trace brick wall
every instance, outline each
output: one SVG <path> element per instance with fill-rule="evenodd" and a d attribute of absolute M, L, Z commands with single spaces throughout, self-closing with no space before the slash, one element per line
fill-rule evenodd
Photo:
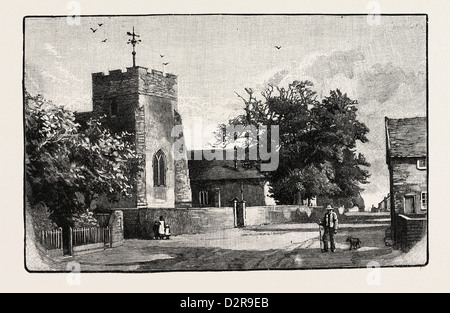
<path fill-rule="evenodd" d="M 391 182 L 392 186 L 391 195 L 395 210 L 395 213 L 400 214 L 404 214 L 404 206 L 405 204 L 404 199 L 405 195 L 410 195 L 414 196 L 415 213 L 421 214 L 427 213 L 421 210 L 421 198 L 420 200 L 421 191 L 427 191 L 427 171 L 417 169 L 417 158 L 395 158 L 391 160 L 391 172 L 392 178 Z"/>
<path fill-rule="evenodd" d="M 123 211 L 119 210 L 114 210 L 111 215 L 108 224 L 111 227 L 112 231 L 111 236 L 112 234 L 112 243 L 113 247 L 123 245 L 124 241 L 124 226 L 123 215 Z"/>
<path fill-rule="evenodd" d="M 253 180 L 248 179 L 240 181 L 239 180 L 233 181 L 193 181 L 191 185 L 192 191 L 192 200 L 193 206 L 200 207 L 199 198 L 199 191 L 208 191 L 208 195 L 210 206 L 215 206 L 214 199 L 215 199 L 215 195 L 220 189 L 220 194 L 221 206 L 231 206 L 234 198 L 241 199 L 241 188 L 243 187 L 244 198 L 248 206 L 264 206 L 266 201 L 266 196 L 263 182 L 258 179 Z"/>
<path fill-rule="evenodd" d="M 130 206 L 128 201 L 116 203 L 114 207 L 151 207 L 155 208 L 162 207 L 174 207 L 176 202 L 189 207 L 191 195 L 187 165 L 181 162 L 175 163 L 172 156 L 173 139 L 170 133 L 175 123 L 174 112 L 178 107 L 177 100 L 177 75 L 167 74 L 154 70 L 150 71 L 143 67 L 130 67 L 126 71 L 118 70 L 111 71 L 106 75 L 102 73 L 92 73 L 93 99 L 93 111 L 79 116 L 84 119 L 90 115 L 95 117 L 106 115 L 105 124 L 114 132 L 127 131 L 135 134 L 133 139 L 136 143 L 136 151 L 143 159 L 143 168 L 138 174 L 135 190 L 134 205 Z M 166 159 L 166 186 L 158 187 L 153 185 L 153 157 L 160 148 L 164 152 Z M 112 105 L 117 109 L 117 114 L 112 114 Z M 174 190 L 177 186 L 176 197 Z M 181 117 L 178 121 L 181 125 Z"/>
<path fill-rule="evenodd" d="M 173 140 L 171 136 L 172 128 L 174 124 L 173 113 L 173 100 L 147 95 L 140 95 L 140 103 L 144 106 L 145 114 L 145 144 L 146 194 L 147 206 L 154 208 L 162 207 L 173 208 L 175 203 L 174 194 L 174 160 L 172 154 L 172 146 Z M 160 187 L 154 186 L 153 169 L 153 156 L 161 149 L 164 153 L 166 164 L 166 185 Z"/>
<path fill-rule="evenodd" d="M 276 223 L 317 223 L 324 215 L 326 210 L 321 207 L 313 207 L 294 205 L 276 205 L 272 206 L 264 206 L 246 207 L 246 219 L 247 225 L 256 225 Z"/>
<path fill-rule="evenodd" d="M 140 209 L 139 214 L 140 218 L 138 227 L 143 239 L 148 239 L 153 238 L 154 235 L 152 227 L 155 221 L 159 220 L 159 216 L 163 216 L 166 223 L 170 225 L 170 230 L 173 235 L 202 233 L 209 232 L 213 232 L 222 229 L 234 228 L 234 218 L 232 208 L 212 208 L 198 209 L 178 208 L 176 209 Z"/>
<path fill-rule="evenodd" d="M 172 154 L 173 139 L 172 136 L 172 129 L 175 124 L 174 111 L 177 107 L 177 77 L 171 74 L 163 75 L 162 72 L 154 70 L 150 72 L 143 68 L 139 68 L 139 81 L 138 85 L 139 99 L 139 105 L 143 107 L 144 113 L 145 137 L 145 173 L 146 207 L 157 208 L 161 207 L 172 208 L 175 206 L 175 164 Z M 154 186 L 153 169 L 153 157 L 160 149 L 164 152 L 166 164 L 166 182 L 165 186 Z"/>
<path fill-rule="evenodd" d="M 125 239 L 134 238 L 150 239 L 154 237 L 153 228 L 154 222 L 159 220 L 159 216 L 163 216 L 166 222 L 170 225 L 171 233 L 174 235 L 213 232 L 221 230 L 234 228 L 234 213 L 232 207 L 223 207 L 221 208 L 210 207 L 206 208 L 161 208 L 123 209 L 124 221 Z M 316 223 L 323 217 L 325 210 L 321 207 L 293 206 L 268 206 L 246 207 L 246 226 L 255 226 L 274 223 Z"/>
<path fill-rule="evenodd" d="M 427 222 L 426 218 L 409 218 L 400 214 L 397 219 L 397 224 L 396 228 L 399 233 L 398 239 L 395 245 L 395 247 L 400 249 L 405 252 L 407 252 L 425 236 L 427 232 Z"/>
<path fill-rule="evenodd" d="M 177 137 L 174 137 L 174 149 L 179 147 L 183 150 L 179 151 L 174 151 L 174 154 L 178 154 L 174 164 L 175 176 L 175 207 L 188 207 L 192 206 L 192 192 L 190 182 L 188 163 L 186 154 L 180 154 L 186 152 L 186 147 L 183 133 L 179 134 L 174 134 Z M 182 120 L 180 115 L 175 110 L 174 115 L 174 124 L 178 126 L 182 126 Z"/>
<path fill-rule="evenodd" d="M 177 76 L 172 74 L 167 74 L 163 75 L 162 71 L 153 70 L 149 73 L 146 69 L 141 67 L 139 70 L 139 74 L 140 78 L 139 83 L 139 94 L 148 95 L 166 98 L 169 98 L 176 101 L 177 99 L 178 88 L 177 83 Z M 177 110 L 177 104 L 172 108 Z"/>
<path fill-rule="evenodd" d="M 133 209 L 121 209 L 123 213 L 123 217 L 124 237 L 125 239 L 136 238 L 142 238 L 140 226 L 139 228 L 140 222 L 139 209 L 131 208 Z"/>

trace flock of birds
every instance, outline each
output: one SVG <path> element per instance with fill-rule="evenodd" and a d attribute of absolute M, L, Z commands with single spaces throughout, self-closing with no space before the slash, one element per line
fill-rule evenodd
<path fill-rule="evenodd" d="M 95 33 L 98 29 L 98 28 L 94 28 L 90 27 L 90 31 L 91 29 L 92 33 Z M 281 46 L 279 46 L 275 45 L 274 47 L 278 50 L 282 49 L 281 48 Z M 103 23 L 97 23 L 97 24 L 99 28 L 102 27 L 103 25 Z M 165 66 L 169 64 L 169 62 L 163 62 L 162 65 Z M 107 38 L 104 39 L 100 41 L 103 43 L 107 41 Z M 163 57 L 165 56 L 160 54 L 160 57 L 163 58 L 165 58 Z"/>
<path fill-rule="evenodd" d="M 99 28 L 95 28 L 95 29 L 91 27 L 90 29 L 94 34 L 98 29 Z M 103 23 L 98 23 L 98 25 L 97 23 L 98 27 L 102 27 Z M 107 40 L 107 38 L 106 38 L 101 41 L 102 42 L 106 42 Z"/>
<path fill-rule="evenodd" d="M 97 23 L 98 27 L 98 28 L 89 27 L 93 34 L 94 33 L 95 33 L 99 28 L 103 26 L 103 23 Z M 163 62 L 162 65 L 165 66 L 169 64 L 169 62 Z M 107 41 L 107 38 L 104 39 L 100 41 L 103 43 Z M 160 57 L 163 58 L 165 58 L 163 57 L 165 56 L 160 54 Z M 132 34 L 128 32 L 127 34 L 131 35 Z"/>

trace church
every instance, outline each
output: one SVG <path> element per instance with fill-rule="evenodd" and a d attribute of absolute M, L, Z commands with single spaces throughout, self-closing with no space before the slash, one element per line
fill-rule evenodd
<path fill-rule="evenodd" d="M 92 91 L 93 111 L 77 113 L 77 120 L 82 124 L 91 117 L 104 117 L 103 124 L 114 133 L 125 131 L 132 134 L 137 153 L 144 163 L 137 175 L 137 182 L 131 199 L 125 198 L 113 203 L 108 203 L 105 197 L 101 197 L 95 202 L 105 208 L 138 208 L 159 209 L 201 207 L 209 206 L 213 207 L 232 206 L 233 199 L 246 200 L 249 205 L 265 205 L 274 204 L 273 199 L 269 197 L 268 185 L 264 175 L 255 169 L 246 169 L 241 166 L 242 161 L 218 161 L 194 160 L 186 156 L 174 155 L 173 148 L 184 144 L 183 132 L 173 132 L 174 129 L 182 129 L 182 119 L 178 111 L 177 76 L 139 66 L 133 66 L 123 70 L 112 70 L 106 74 L 102 72 L 92 74 Z M 186 154 L 192 152 L 184 149 Z"/>
<path fill-rule="evenodd" d="M 232 161 L 220 161 L 194 160 L 188 156 L 183 135 L 183 123 L 178 108 L 178 79 L 176 75 L 136 65 L 135 54 L 135 45 L 139 42 L 133 28 L 133 33 L 127 33 L 133 38 L 129 41 L 133 47 L 133 67 L 127 67 L 125 71 L 118 69 L 107 72 L 92 73 L 92 111 L 76 113 L 77 121 L 82 125 L 90 118 L 103 117 L 102 122 L 113 133 L 126 132 L 130 133 L 135 144 L 136 152 L 142 162 L 137 174 L 131 198 L 121 198 L 116 202 L 110 202 L 101 194 L 91 209 L 122 210 L 124 214 L 125 236 L 129 238 L 150 236 L 148 226 L 162 215 L 173 224 L 175 233 L 194 232 L 203 227 L 206 212 L 201 209 L 207 207 L 232 207 L 234 200 L 240 201 L 245 200 L 248 206 L 272 204 L 273 199 L 268 196 L 268 185 L 264 175 L 257 170 L 242 167 L 242 162 Z M 220 224 L 229 217 L 229 211 L 220 208 L 221 213 Z"/>
<path fill-rule="evenodd" d="M 177 91 L 177 75 L 168 74 L 155 70 L 149 71 L 146 67 L 132 66 L 125 71 L 119 70 L 113 70 L 106 74 L 102 72 L 92 74 L 92 86 L 93 108 L 91 112 L 78 113 L 77 118 L 81 123 L 91 117 L 105 116 L 104 124 L 114 133 L 125 131 L 133 134 L 137 153 L 144 163 L 137 175 L 137 181 L 132 199 L 125 199 L 116 203 L 111 203 L 111 207 L 146 208 L 164 208 L 187 207 L 191 206 L 192 199 L 187 158 L 173 158 L 172 148 L 175 140 L 183 140 L 182 135 L 172 138 L 172 130 L 175 125 L 182 125 L 181 117 L 178 112 Z"/>

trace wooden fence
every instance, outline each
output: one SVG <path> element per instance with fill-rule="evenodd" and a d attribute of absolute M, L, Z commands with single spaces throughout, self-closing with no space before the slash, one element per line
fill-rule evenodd
<path fill-rule="evenodd" d="M 69 249 L 71 256 L 74 252 L 81 251 L 86 251 L 98 249 L 103 249 L 106 247 L 112 247 L 112 240 L 111 227 L 84 227 L 82 228 L 69 228 Z"/>
<path fill-rule="evenodd" d="M 56 228 L 58 229 L 48 230 L 43 230 L 39 231 L 39 240 L 41 245 L 47 250 L 62 250 L 63 248 L 63 239 L 62 228 Z"/>

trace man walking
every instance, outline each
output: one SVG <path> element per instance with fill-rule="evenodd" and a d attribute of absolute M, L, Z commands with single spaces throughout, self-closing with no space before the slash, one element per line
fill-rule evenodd
<path fill-rule="evenodd" d="M 335 234 L 337 233 L 338 223 L 338 218 L 330 204 L 326 208 L 326 212 L 322 220 L 322 221 L 318 224 L 324 228 L 324 233 L 322 237 L 323 243 L 324 243 L 324 247 L 323 252 L 327 252 L 329 247 L 328 242 L 329 239 L 331 251 L 335 252 L 336 248 L 335 243 Z"/>

